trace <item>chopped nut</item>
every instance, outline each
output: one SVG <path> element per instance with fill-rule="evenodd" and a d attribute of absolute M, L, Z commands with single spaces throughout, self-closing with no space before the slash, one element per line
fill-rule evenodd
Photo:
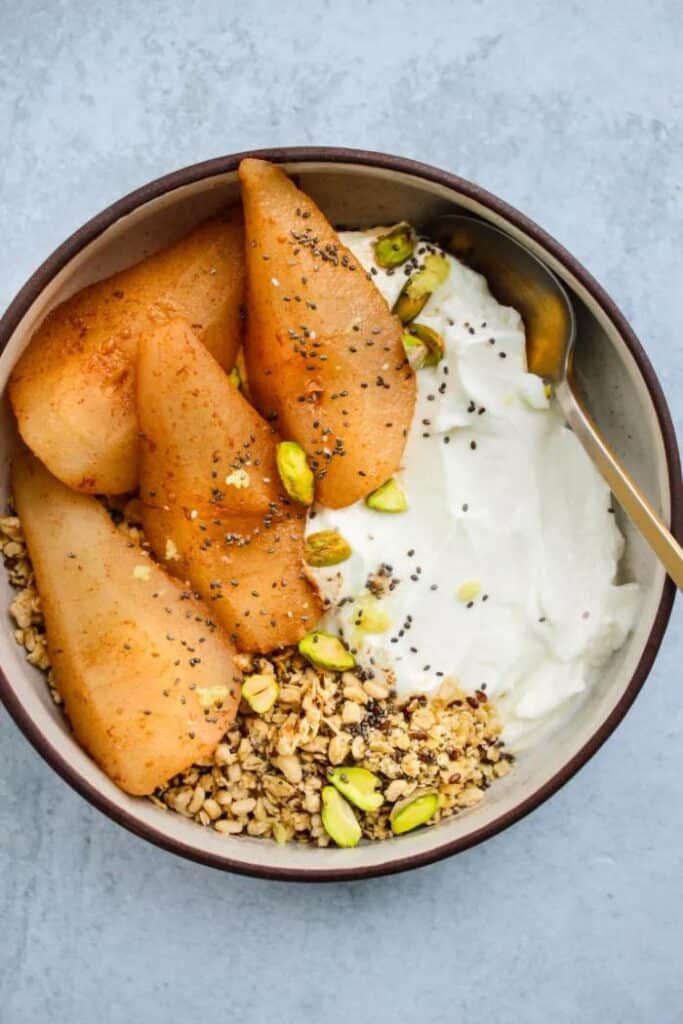
<path fill-rule="evenodd" d="M 336 735 L 330 740 L 328 748 L 328 757 L 331 764 L 336 766 L 342 764 L 347 756 L 351 745 L 351 738 L 348 733 L 341 732 Z"/>
<path fill-rule="evenodd" d="M 342 711 L 342 720 L 345 725 L 358 724 L 364 718 L 364 712 L 362 706 L 352 701 L 346 701 L 343 706 Z"/>
<path fill-rule="evenodd" d="M 326 530 L 310 534 L 305 538 L 304 559 L 307 564 L 316 567 L 327 567 L 342 563 L 350 558 L 352 551 L 347 541 L 335 530 Z"/>
<path fill-rule="evenodd" d="M 234 801 L 231 808 L 233 814 L 239 816 L 248 814 L 253 811 L 256 805 L 256 800 L 253 798 L 247 798 L 235 801 Z"/>
<path fill-rule="evenodd" d="M 312 504 L 314 496 L 314 477 L 303 448 L 297 442 L 289 441 L 284 441 L 277 444 L 276 455 L 277 467 L 283 485 L 288 495 L 294 500 L 305 505 Z"/>
<path fill-rule="evenodd" d="M 249 474 L 242 466 L 235 469 L 225 477 L 225 484 L 238 489 L 243 489 L 250 486 L 250 479 Z"/>
<path fill-rule="evenodd" d="M 278 696 L 279 689 L 275 676 L 271 673 L 264 674 L 254 674 L 247 677 L 242 685 L 241 692 L 242 697 L 257 714 L 264 714 L 272 708 Z"/>
<path fill-rule="evenodd" d="M 385 795 L 386 800 L 392 803 L 396 801 L 405 793 L 408 783 L 402 779 L 397 779 L 392 781 L 386 790 Z"/>
<path fill-rule="evenodd" d="M 430 254 L 425 259 L 424 268 L 411 275 L 404 285 L 392 309 L 404 325 L 413 321 L 422 310 L 433 293 L 448 278 L 450 271 L 450 265 L 446 257 L 438 254 Z"/>
<path fill-rule="evenodd" d="M 375 260 L 380 267 L 388 269 L 397 267 L 403 264 L 413 253 L 415 245 L 415 233 L 411 226 L 404 222 L 400 222 L 387 233 L 379 237 L 373 244 Z"/>
<path fill-rule="evenodd" d="M 356 736 L 352 742 L 351 752 L 354 759 L 358 761 L 361 760 L 365 753 L 366 745 L 365 741 L 362 736 Z"/>
<path fill-rule="evenodd" d="M 389 693 L 389 687 L 375 680 L 370 679 L 363 682 L 363 688 L 368 697 L 379 701 L 388 699 Z"/>
<path fill-rule="evenodd" d="M 386 482 L 366 497 L 366 505 L 370 508 L 377 511 L 387 513 L 399 513 L 407 510 L 408 506 L 406 496 L 396 480 L 393 478 Z"/>
<path fill-rule="evenodd" d="M 368 812 L 376 811 L 385 800 L 378 788 L 381 782 L 377 775 L 362 767 L 340 767 L 328 771 L 328 779 L 336 789 L 352 803 L 361 810 Z"/>
<path fill-rule="evenodd" d="M 357 600 L 353 609 L 353 617 L 354 629 L 362 633 L 379 634 L 386 632 L 391 626 L 391 617 L 379 599 L 371 593 L 367 593 Z"/>
<path fill-rule="evenodd" d="M 303 774 L 302 766 L 299 759 L 295 754 L 289 755 L 281 755 L 272 759 L 273 764 L 280 770 L 288 781 L 295 785 L 301 782 Z"/>
<path fill-rule="evenodd" d="M 203 788 L 199 785 L 197 785 L 187 808 L 189 814 L 194 814 L 198 812 L 202 806 L 206 797 L 206 794 Z"/>
<path fill-rule="evenodd" d="M 339 671 L 345 671 L 355 666 L 355 658 L 345 647 L 339 638 L 329 633 L 322 631 L 314 631 L 303 637 L 298 646 L 299 652 L 313 664 L 328 669 Z"/>
<path fill-rule="evenodd" d="M 436 366 L 442 359 L 445 353 L 445 346 L 442 336 L 437 332 L 424 324 L 412 323 L 402 337 L 402 343 L 408 359 L 413 369 L 421 369 L 427 366 Z"/>
<path fill-rule="evenodd" d="M 467 580 L 459 585 L 456 595 L 458 599 L 465 602 L 476 599 L 482 589 L 482 583 L 478 580 Z"/>
<path fill-rule="evenodd" d="M 217 831 L 224 834 L 231 834 L 235 835 L 241 833 L 244 829 L 244 823 L 224 818 L 214 822 L 213 828 Z"/>
<path fill-rule="evenodd" d="M 323 787 L 322 794 L 322 823 L 326 831 L 338 846 L 345 847 L 356 847 L 362 835 L 361 827 L 351 807 L 333 785 Z"/>
<path fill-rule="evenodd" d="M 439 805 L 439 794 L 433 790 L 412 795 L 395 804 L 391 811 L 390 820 L 392 831 L 397 835 L 407 832 L 427 823 L 435 814 Z"/>
<path fill-rule="evenodd" d="M 357 676 L 354 676 L 349 673 L 345 673 L 343 677 L 350 677 L 344 683 L 343 690 L 343 694 L 346 699 L 361 704 L 366 704 L 368 700 L 368 696 Z"/>

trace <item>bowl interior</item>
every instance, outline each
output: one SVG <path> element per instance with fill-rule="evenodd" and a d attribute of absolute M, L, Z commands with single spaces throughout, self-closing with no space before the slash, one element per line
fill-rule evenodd
<path fill-rule="evenodd" d="M 68 764 L 74 782 L 95 802 L 132 829 L 188 855 L 230 867 L 267 874 L 307 873 L 311 876 L 370 873 L 431 856 L 454 843 L 469 845 L 495 825 L 515 818 L 556 786 L 558 773 L 582 760 L 581 751 L 609 729 L 609 720 L 629 698 L 627 690 L 646 649 L 662 597 L 665 577 L 661 568 L 623 516 L 619 521 L 627 541 L 623 575 L 642 584 L 642 606 L 637 625 L 625 644 L 603 670 L 598 684 L 554 733 L 552 743 L 541 743 L 519 758 L 515 770 L 491 789 L 482 805 L 437 827 L 383 843 L 363 845 L 352 851 L 285 846 L 250 838 L 223 836 L 119 791 L 78 747 L 58 709 L 52 704 L 41 674 L 27 664 L 8 627 L 0 634 L 0 662 L 12 692 L 12 705 L 52 763 Z M 552 266 L 568 287 L 576 306 L 578 325 L 577 364 L 590 407 L 609 441 L 664 518 L 670 513 L 670 489 L 664 443 L 653 401 L 632 353 L 607 312 L 563 262 L 499 209 L 490 207 L 485 199 L 421 176 L 378 166 L 308 160 L 285 165 L 338 227 L 363 227 L 405 219 L 424 226 L 438 213 L 459 208 L 477 213 L 519 238 Z M 11 368 L 38 324 L 50 309 L 84 286 L 134 262 L 174 240 L 203 219 L 238 198 L 235 170 L 177 187 L 127 212 L 76 252 L 41 289 L 16 326 L 0 359 L 0 388 L 4 391 Z M 4 504 L 8 491 L 8 467 L 18 439 L 5 396 L 0 411 L 0 502 Z M 12 593 L 4 573 L 0 574 L 0 597 L 7 608 Z"/>

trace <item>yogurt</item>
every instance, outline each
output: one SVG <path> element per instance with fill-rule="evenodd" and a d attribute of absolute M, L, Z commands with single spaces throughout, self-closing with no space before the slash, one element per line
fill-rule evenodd
<path fill-rule="evenodd" d="M 407 497 L 408 510 L 395 514 L 373 511 L 363 501 L 339 510 L 314 507 L 307 531 L 338 530 L 351 546 L 352 556 L 342 564 L 312 571 L 329 607 L 321 627 L 344 637 L 361 666 L 388 680 L 400 693 L 435 691 L 445 678 L 455 679 L 465 691 L 485 690 L 498 706 L 507 743 L 515 750 L 527 745 L 542 726 L 567 710 L 595 679 L 596 670 L 624 641 L 636 618 L 638 585 L 614 583 L 624 541 L 615 522 L 610 492 L 569 429 L 542 379 L 527 372 L 524 327 L 518 312 L 495 301 L 484 278 L 449 256 L 450 273 L 416 319 L 442 336 L 446 352 L 440 364 L 417 371 L 417 402 L 401 468 L 395 478 Z M 372 244 L 381 230 L 344 233 L 341 238 L 368 271 L 373 266 L 375 283 L 391 306 L 407 278 L 401 267 L 391 273 L 375 266 Z"/>

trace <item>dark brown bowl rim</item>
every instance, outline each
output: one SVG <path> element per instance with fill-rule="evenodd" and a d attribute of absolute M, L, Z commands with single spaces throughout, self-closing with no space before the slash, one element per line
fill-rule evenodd
<path fill-rule="evenodd" d="M 0 321 L 0 351 L 4 350 L 17 325 L 43 289 L 72 257 L 119 219 L 152 199 L 199 180 L 234 171 L 242 158 L 256 157 L 276 162 L 318 162 L 355 164 L 404 173 L 454 189 L 502 216 L 546 248 L 581 283 L 615 325 L 633 355 L 651 397 L 663 438 L 671 493 L 671 525 L 677 538 L 683 534 L 683 489 L 677 441 L 666 399 L 647 355 L 621 311 L 583 266 L 552 237 L 512 206 L 477 185 L 448 172 L 417 161 L 376 152 L 334 147 L 288 147 L 250 151 L 212 159 L 182 168 L 146 184 L 107 207 L 75 232 L 42 263 L 14 298 Z M 202 851 L 165 835 L 117 806 L 77 772 L 40 731 L 0 670 L 0 698 L 13 719 L 35 749 L 66 782 L 98 809 L 131 832 L 174 854 L 212 867 L 270 880 L 303 881 L 337 881 L 362 879 L 400 872 L 429 864 L 483 842 L 512 825 L 546 801 L 588 761 L 620 723 L 642 687 L 659 650 L 673 604 L 676 588 L 667 576 L 651 632 L 634 673 L 619 703 L 582 748 L 547 782 L 526 799 L 479 830 L 423 853 L 397 858 L 377 865 L 332 869 L 292 869 L 261 866 Z"/>

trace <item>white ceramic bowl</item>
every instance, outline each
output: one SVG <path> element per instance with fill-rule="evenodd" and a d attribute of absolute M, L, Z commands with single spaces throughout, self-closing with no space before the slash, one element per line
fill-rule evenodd
<path fill-rule="evenodd" d="M 441 212 L 460 208 L 480 215 L 522 241 L 548 263 L 565 284 L 575 303 L 578 325 L 578 371 L 592 411 L 607 438 L 662 515 L 681 534 L 683 500 L 677 444 L 665 400 L 646 355 L 618 309 L 586 271 L 548 235 L 505 203 L 474 185 L 437 169 L 391 156 L 341 149 L 289 149 L 231 156 L 188 167 L 145 186 L 104 210 L 57 249 L 27 282 L 0 321 L 0 386 L 4 389 L 12 367 L 45 313 L 72 293 L 166 245 L 206 217 L 237 198 L 236 168 L 242 156 L 255 155 L 283 163 L 338 227 L 362 227 L 404 219 L 423 226 Z M 123 826 L 173 852 L 217 867 L 272 878 L 311 880 L 368 877 L 419 866 L 464 849 L 495 834 L 539 805 L 587 761 L 621 720 L 643 684 L 660 645 L 674 597 L 674 589 L 645 545 L 622 517 L 627 544 L 623 573 L 642 585 L 643 601 L 637 625 L 625 644 L 604 669 L 599 683 L 552 739 L 519 758 L 515 770 L 489 790 L 481 806 L 430 829 L 349 850 L 315 848 L 219 834 L 118 790 L 78 746 L 58 709 L 53 705 L 41 674 L 28 665 L 7 621 L 0 635 L 0 695 L 13 718 L 38 751 L 86 799 Z M 8 485 L 8 467 L 18 436 L 5 398 L 2 408 L 0 498 L 4 503 Z M 11 588 L 0 572 L 3 606 L 11 601 Z"/>

